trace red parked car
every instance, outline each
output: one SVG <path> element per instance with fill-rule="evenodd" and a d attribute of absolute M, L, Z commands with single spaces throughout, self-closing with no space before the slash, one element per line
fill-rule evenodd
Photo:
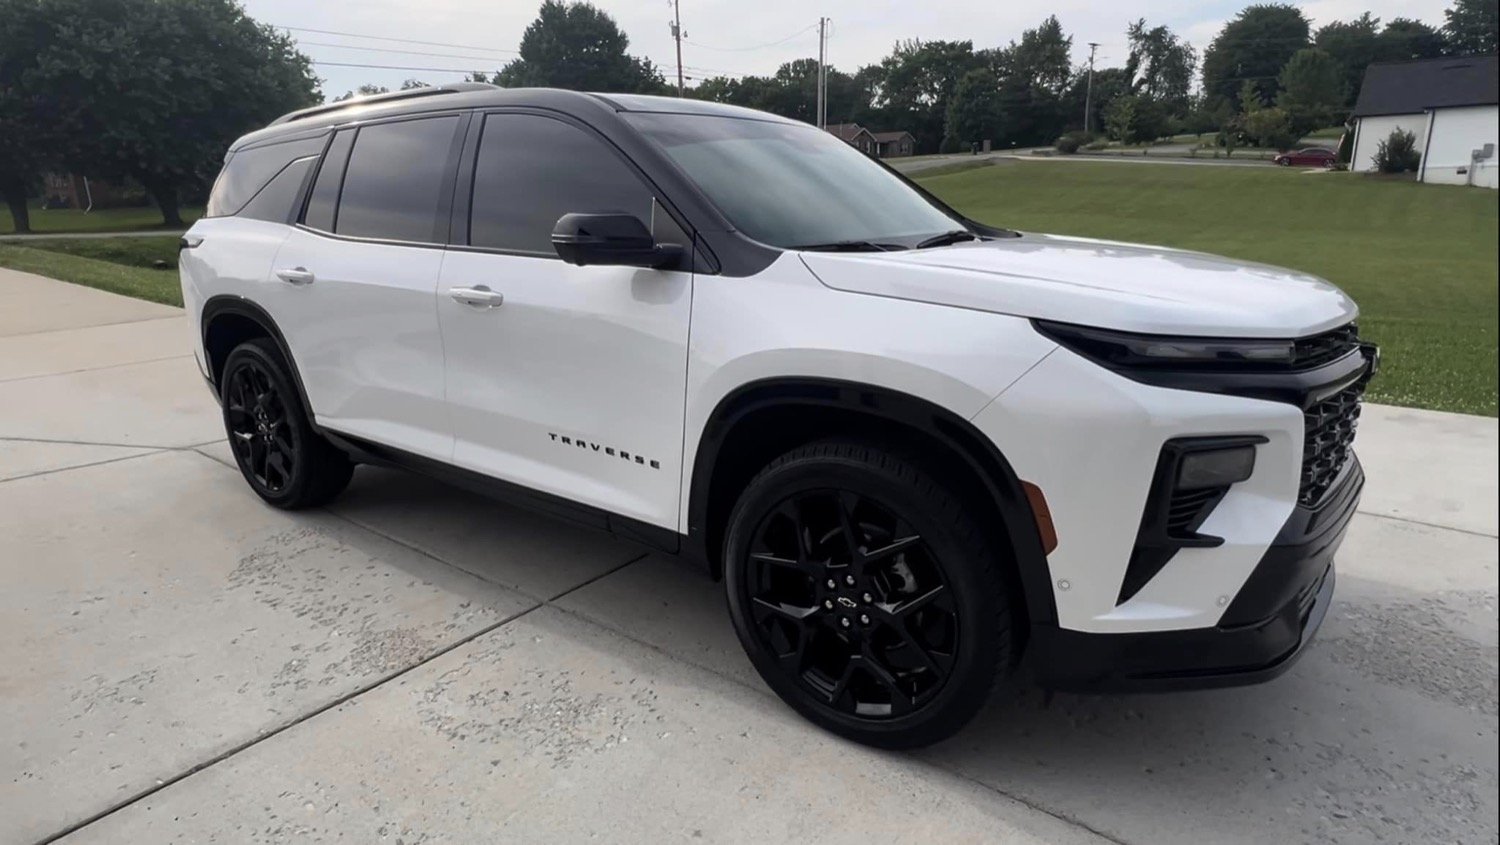
<path fill-rule="evenodd" d="M 1274 163 L 1284 166 L 1311 166 L 1332 167 L 1337 157 L 1335 152 L 1322 148 L 1307 148 L 1301 150 L 1289 151 L 1278 155 L 1273 159 Z"/>

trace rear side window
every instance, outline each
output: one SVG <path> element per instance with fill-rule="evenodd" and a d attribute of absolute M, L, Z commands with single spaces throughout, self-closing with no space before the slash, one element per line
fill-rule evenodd
<path fill-rule="evenodd" d="M 617 154 L 599 138 L 571 124 L 538 115 L 508 114 L 486 116 L 476 161 L 470 221 L 469 245 L 554 256 L 550 233 L 561 216 L 573 212 L 629 212 L 650 226 L 652 222 L 652 192 Z"/>
<path fill-rule="evenodd" d="M 294 206 L 300 196 L 317 157 L 311 156 L 292 161 L 249 201 L 236 216 L 281 223 L 290 223 L 294 216 Z"/>
<path fill-rule="evenodd" d="M 445 178 L 459 121 L 456 115 L 371 125 L 359 129 L 346 167 L 332 231 L 340 235 L 414 242 L 439 242 L 446 237 L 447 203 L 452 194 Z"/>
<path fill-rule="evenodd" d="M 237 151 L 231 154 L 214 185 L 207 203 L 205 216 L 214 217 L 235 215 L 294 160 L 308 156 L 317 156 L 325 142 L 325 138 L 308 138 Z"/>
<path fill-rule="evenodd" d="M 337 133 L 324 156 L 309 198 L 304 219 L 305 225 L 326 232 L 333 232 L 339 190 L 350 150 L 356 130 L 346 129 Z"/>

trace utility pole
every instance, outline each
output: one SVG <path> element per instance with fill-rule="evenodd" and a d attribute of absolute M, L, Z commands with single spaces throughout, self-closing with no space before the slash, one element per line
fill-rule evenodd
<path fill-rule="evenodd" d="M 680 98 L 684 97 L 684 83 L 681 46 L 684 35 L 680 20 L 680 0 L 674 0 L 674 20 L 669 26 L 676 45 L 677 79 L 677 91 Z"/>
<path fill-rule="evenodd" d="M 827 17 L 820 17 L 818 25 L 819 37 L 818 70 L 816 85 L 817 90 L 815 123 L 819 129 L 826 129 L 826 73 L 825 69 L 826 53 L 825 49 Z"/>
<path fill-rule="evenodd" d="M 1089 68 L 1086 89 L 1085 116 L 1085 125 L 1084 130 L 1086 134 L 1090 134 L 1091 126 L 1091 104 L 1092 84 L 1094 71 L 1095 51 L 1100 44 L 1097 42 L 1089 42 L 1090 51 L 1089 60 Z"/>

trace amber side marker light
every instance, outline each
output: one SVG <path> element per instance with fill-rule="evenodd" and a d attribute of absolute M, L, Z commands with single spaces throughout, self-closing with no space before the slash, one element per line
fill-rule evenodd
<path fill-rule="evenodd" d="M 1051 514 L 1042 490 L 1031 482 L 1022 481 L 1022 486 L 1028 501 L 1033 511 L 1044 554 L 1049 554 L 1058 546 L 1058 538 Z"/>

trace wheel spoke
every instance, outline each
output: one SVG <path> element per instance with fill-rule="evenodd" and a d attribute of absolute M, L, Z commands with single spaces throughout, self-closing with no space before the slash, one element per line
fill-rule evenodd
<path fill-rule="evenodd" d="M 889 607 L 888 612 L 899 621 L 908 617 L 915 612 L 932 603 L 941 597 L 945 598 L 946 588 L 942 585 L 936 585 L 926 592 L 906 601 L 899 602 Z"/>
<path fill-rule="evenodd" d="M 762 620 L 769 615 L 777 616 L 793 622 L 800 626 L 804 624 L 807 619 L 816 613 L 818 609 L 814 607 L 808 608 L 794 606 L 757 597 L 752 599 L 752 604 L 756 610 L 757 620 Z"/>
<path fill-rule="evenodd" d="M 750 555 L 751 560 L 768 565 L 782 567 L 816 577 L 819 573 L 818 568 L 812 566 L 805 560 L 794 560 L 764 552 L 757 552 Z"/>
<path fill-rule="evenodd" d="M 871 653 L 866 645 L 863 650 L 863 657 L 862 664 L 876 680 L 884 686 L 889 691 L 891 702 L 891 716 L 900 715 L 910 710 L 913 705 L 913 701 L 898 679 L 877 659 Z"/>
<path fill-rule="evenodd" d="M 839 491 L 834 497 L 841 535 L 845 543 L 849 556 L 849 562 L 858 569 L 864 563 L 864 556 L 860 549 L 861 537 L 853 518 L 853 512 L 858 503 L 858 497 L 848 491 Z"/>
<path fill-rule="evenodd" d="M 913 534 L 894 540 L 890 543 L 877 549 L 867 551 L 864 556 L 867 562 L 873 562 L 897 555 L 921 544 L 923 539 L 918 535 Z"/>

